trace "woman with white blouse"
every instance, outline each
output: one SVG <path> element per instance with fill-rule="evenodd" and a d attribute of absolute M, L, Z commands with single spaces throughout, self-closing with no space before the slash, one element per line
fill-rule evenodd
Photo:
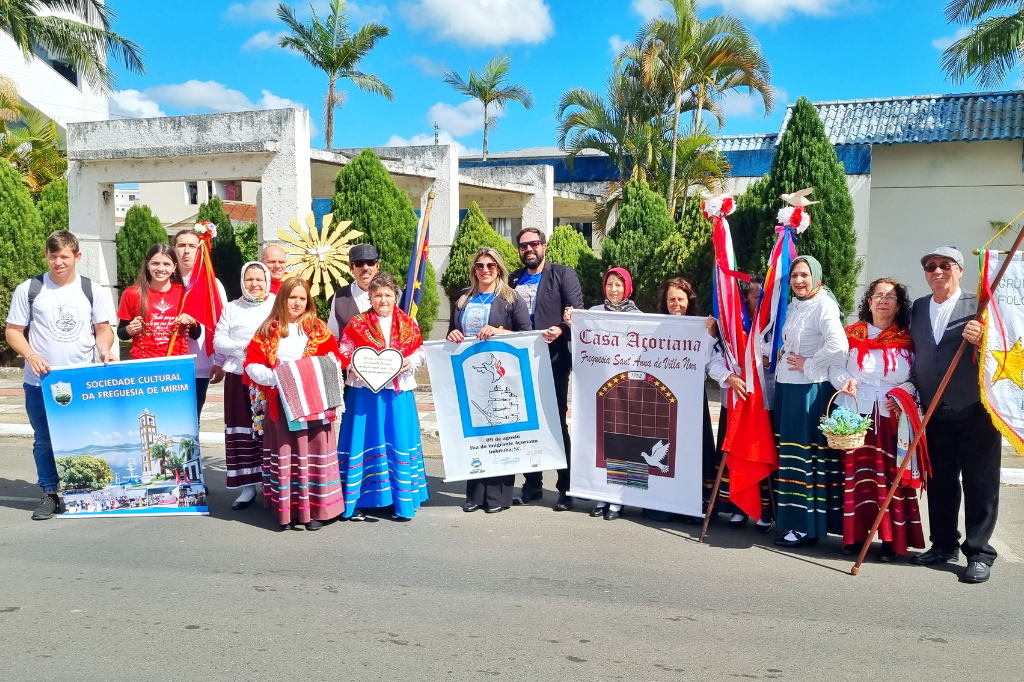
<path fill-rule="evenodd" d="M 214 337 L 214 351 L 225 358 L 223 366 L 225 373 L 224 396 L 226 470 L 227 489 L 240 489 L 240 494 L 231 507 L 237 510 L 246 507 L 256 498 L 256 484 L 262 480 L 262 425 L 258 430 L 254 426 L 250 389 L 243 381 L 243 366 L 248 346 L 257 330 L 271 312 L 275 298 L 269 291 L 271 275 L 267 266 L 257 260 L 244 264 L 241 273 L 242 296 L 224 306 L 221 316 L 217 324 Z"/>
<path fill-rule="evenodd" d="M 910 302 L 905 286 L 890 278 L 881 278 L 869 284 L 860 308 L 859 321 L 845 329 L 850 348 L 844 362 L 833 365 L 828 372 L 832 385 L 845 394 L 836 398 L 836 403 L 872 418 L 874 427 L 866 434 L 864 447 L 844 453 L 845 485 L 844 494 L 843 553 L 850 555 L 856 554 L 865 540 L 898 470 L 897 464 L 899 411 L 895 403 L 887 394 L 901 385 L 913 393 L 913 387 L 907 384 L 912 374 L 914 346 L 909 333 Z M 921 484 L 921 477 L 914 478 L 909 468 L 907 479 L 898 489 L 878 530 L 882 543 L 878 557 L 881 562 L 890 562 L 907 553 L 908 547 L 924 548 L 924 539 L 916 490 Z"/>
<path fill-rule="evenodd" d="M 849 349 L 840 309 L 830 290 L 822 284 L 821 264 L 811 256 L 800 256 L 792 262 L 789 283 L 794 297 L 788 306 L 776 375 L 774 420 L 779 442 L 779 464 L 778 527 L 784 534 L 775 543 L 782 547 L 812 546 L 829 533 L 841 535 L 843 524 L 843 478 L 838 451 L 828 449 L 825 437 L 818 428 L 833 392 L 829 379 L 829 367 L 843 361 Z"/>

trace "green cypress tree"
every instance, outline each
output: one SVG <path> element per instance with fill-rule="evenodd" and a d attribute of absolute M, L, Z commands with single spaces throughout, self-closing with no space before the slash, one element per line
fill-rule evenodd
<path fill-rule="evenodd" d="M 211 255 L 215 273 L 223 285 L 229 300 L 233 300 L 241 296 L 240 273 L 243 262 L 241 252 L 236 242 L 232 223 L 224 211 L 220 198 L 215 195 L 207 202 L 201 205 L 197 217 L 196 222 L 213 222 L 217 227 L 217 237 L 212 240 Z"/>
<path fill-rule="evenodd" d="M 337 174 L 332 207 L 335 222 L 349 220 L 353 223 L 351 228 L 365 233 L 358 241 L 372 243 L 380 254 L 382 270 L 390 272 L 403 290 L 413 251 L 417 219 L 409 196 L 394 183 L 378 157 L 369 149 L 365 149 L 362 153 L 348 162 Z M 428 259 L 426 270 L 426 280 L 417 318 L 423 336 L 428 338 L 438 314 L 440 300 L 435 283 L 437 277 Z"/>
<path fill-rule="evenodd" d="M 14 290 L 22 282 L 47 270 L 47 262 L 44 254 L 46 233 L 38 211 L 18 172 L 5 162 L 0 162 L 0 319 L 6 320 Z M 4 338 L 0 335 L 0 353 L 10 357 L 10 350 Z"/>
<path fill-rule="evenodd" d="M 243 262 L 248 262 L 258 260 L 260 248 L 258 229 L 258 225 L 254 220 L 240 225 L 235 228 L 235 241 L 238 246 Z"/>
<path fill-rule="evenodd" d="M 774 225 L 774 218 L 766 218 L 768 211 L 766 207 L 768 187 L 768 176 L 766 175 L 747 187 L 746 191 L 736 199 L 736 210 L 728 219 L 733 240 L 733 245 L 739 267 L 754 274 L 763 274 L 765 269 L 760 262 L 760 243 L 762 223 Z"/>
<path fill-rule="evenodd" d="M 519 266 L 518 252 L 514 246 L 492 228 L 475 200 L 469 207 L 451 247 L 448 266 L 441 280 L 441 284 L 449 298 L 455 298 L 461 290 L 469 286 L 469 271 L 474 255 L 480 247 L 491 247 L 498 251 L 510 272 Z"/>
<path fill-rule="evenodd" d="M 150 207 L 143 205 L 134 205 L 127 211 L 124 224 L 118 232 L 115 239 L 117 263 L 117 286 L 122 292 L 135 282 L 139 269 L 144 261 L 146 252 L 155 243 L 168 241 L 168 235 L 159 218 L 152 214 Z"/>
<path fill-rule="evenodd" d="M 784 205 L 779 195 L 810 187 L 815 188 L 811 198 L 822 203 L 809 207 L 812 224 L 797 240 L 797 253 L 815 256 L 822 265 L 824 283 L 831 288 L 844 311 L 854 310 L 857 277 L 862 265 L 857 258 L 853 203 L 848 188 L 845 171 L 811 102 L 802 96 L 795 105 L 787 128 L 782 137 L 764 192 L 765 211 L 759 226 L 757 269 L 764 272 L 776 234 L 774 230 L 777 213 Z"/>
<path fill-rule="evenodd" d="M 41 192 L 36 205 L 40 213 L 44 228 L 47 234 L 59 230 L 69 230 L 68 184 L 66 179 L 59 179 L 48 184 Z"/>
<path fill-rule="evenodd" d="M 571 225 L 560 225 L 555 227 L 549 240 L 546 258 L 551 262 L 571 267 L 576 271 L 584 297 L 585 303 L 588 307 L 603 302 L 603 293 L 601 289 L 603 272 L 601 260 L 597 257 L 583 235 Z"/>
<path fill-rule="evenodd" d="M 711 238 L 713 227 L 711 222 L 703 217 L 699 200 L 688 202 L 682 220 L 669 238 L 657 246 L 650 264 L 641 277 L 641 287 L 655 294 L 655 302 L 650 311 L 657 312 L 657 294 L 665 280 L 675 277 L 684 277 L 690 282 L 697 294 L 700 313 L 704 315 L 711 314 L 712 282 L 714 263 L 714 249 Z"/>

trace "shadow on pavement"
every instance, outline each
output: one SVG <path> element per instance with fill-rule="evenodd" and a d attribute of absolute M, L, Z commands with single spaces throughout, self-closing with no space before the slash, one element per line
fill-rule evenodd
<path fill-rule="evenodd" d="M 42 491 L 37 484 L 22 480 L 0 478 L 0 507 L 6 507 L 30 512 L 35 509 L 42 495 Z"/>

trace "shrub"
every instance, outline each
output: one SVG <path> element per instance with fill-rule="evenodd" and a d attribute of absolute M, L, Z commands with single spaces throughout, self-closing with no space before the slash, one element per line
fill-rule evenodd
<path fill-rule="evenodd" d="M 260 253 L 259 234 L 258 225 L 254 220 L 237 226 L 234 230 L 235 238 L 235 242 L 239 249 L 243 263 L 258 260 Z"/>
<path fill-rule="evenodd" d="M 223 285 L 229 301 L 241 296 L 240 278 L 243 261 L 241 251 L 236 243 L 232 223 L 224 211 L 220 198 L 215 195 L 207 202 L 201 205 L 196 220 L 198 222 L 213 222 L 217 227 L 217 237 L 212 240 L 211 256 L 215 273 Z"/>
<path fill-rule="evenodd" d="M 146 252 L 155 242 L 168 242 L 168 235 L 157 216 L 153 215 L 150 208 L 144 205 L 134 205 L 127 211 L 124 224 L 118 232 L 115 239 L 117 266 L 117 286 L 122 292 L 135 282 L 139 269 L 144 261 Z"/>
<path fill-rule="evenodd" d="M 48 234 L 58 230 L 69 230 L 68 184 L 66 179 L 59 179 L 48 184 L 41 192 L 36 205 L 41 217 L 44 231 Z"/>
<path fill-rule="evenodd" d="M 475 254 L 481 247 L 492 247 L 500 253 L 507 267 L 510 272 L 518 268 L 520 263 L 516 248 L 490 226 L 475 200 L 470 206 L 460 226 L 451 247 L 448 266 L 441 280 L 441 285 L 450 299 L 456 297 L 461 290 L 469 286 L 469 269 Z"/>
<path fill-rule="evenodd" d="M 18 172 L 6 163 L 0 163 L 0 319 L 6 320 L 14 290 L 22 282 L 47 270 L 47 262 L 44 255 L 46 232 L 38 211 Z M 4 338 L 0 335 L 0 352 L 8 355 L 9 347 Z"/>

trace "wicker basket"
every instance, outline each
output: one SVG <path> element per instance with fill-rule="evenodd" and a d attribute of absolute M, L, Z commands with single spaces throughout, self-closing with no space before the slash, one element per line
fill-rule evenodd
<path fill-rule="evenodd" d="M 831 449 L 842 450 L 854 450 L 863 447 L 865 443 L 866 432 L 862 432 L 848 435 L 835 435 L 824 432 L 827 440 L 828 445 Z M 829 401 L 825 413 L 826 417 L 830 414 L 832 405 L 836 397 L 842 392 L 838 390 Z"/>

